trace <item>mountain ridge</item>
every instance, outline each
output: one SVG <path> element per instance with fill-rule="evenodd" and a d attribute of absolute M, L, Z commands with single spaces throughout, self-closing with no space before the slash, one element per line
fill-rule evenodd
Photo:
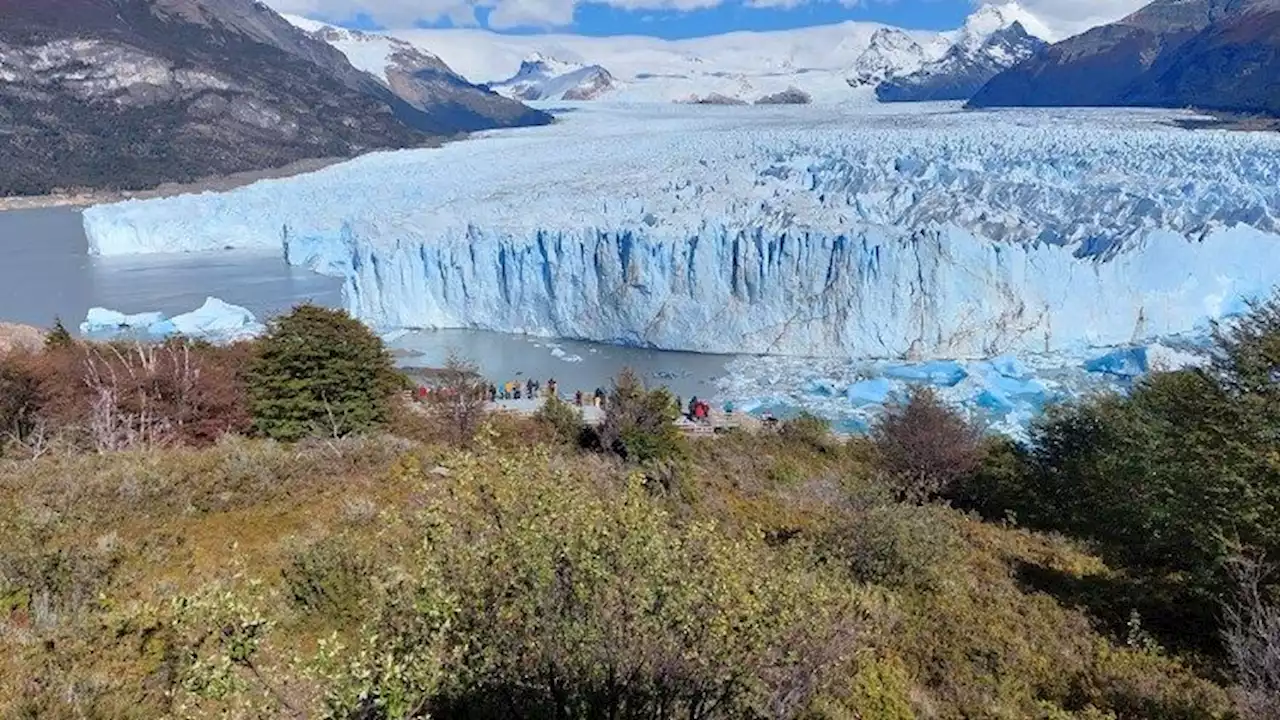
<path fill-rule="evenodd" d="M 1280 114 L 1280 26 L 1280 0 L 1157 0 L 1115 23 L 1101 26 L 1049 47 L 1044 53 L 996 76 L 969 101 L 971 107 L 1022 106 L 1119 106 L 1142 105 Z"/>
<path fill-rule="evenodd" d="M 413 147 L 461 130 L 445 119 L 403 100 L 375 78 L 353 67 L 339 51 L 304 34 L 260 2 L 237 0 L 0 0 L 0 196 L 40 195 L 63 189 L 134 190 L 234 173 L 280 167 L 307 158 L 348 157 L 376 149 Z"/>

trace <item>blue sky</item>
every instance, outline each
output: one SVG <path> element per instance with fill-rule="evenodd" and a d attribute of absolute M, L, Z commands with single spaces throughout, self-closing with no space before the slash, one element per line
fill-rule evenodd
<path fill-rule="evenodd" d="M 573 25 L 563 29 L 578 34 L 603 36 L 625 34 L 650 35 L 672 39 L 702 36 L 737 30 L 765 30 L 786 29 L 833 23 L 848 20 L 872 21 L 904 27 L 943 30 L 959 27 L 974 7 L 965 0 L 897 0 L 893 2 L 875 2 L 857 7 L 848 7 L 836 2 L 822 2 L 803 4 L 790 8 L 749 6 L 741 2 L 729 2 L 712 7 L 688 11 L 643 9 L 633 10 L 601 4 L 585 4 L 576 6 Z M 534 33 L 544 31 L 540 28 L 527 27 L 503 28 L 504 32 Z M 488 8 L 480 8 L 477 13 L 482 27 L 489 13 Z M 451 22 L 418 23 L 424 27 L 449 27 Z"/>
<path fill-rule="evenodd" d="M 410 27 L 479 27 L 507 33 L 564 32 L 599 36 L 633 34 L 672 38 L 686 38 L 742 30 L 776 30 L 832 23 L 847 20 L 871 21 L 911 28 L 940 30 L 958 28 L 979 3 L 1006 3 L 1013 0 L 266 0 L 278 10 L 362 29 L 396 29 Z M 1103 22 L 1112 21 L 1143 4 L 1148 0 L 1018 0 L 1022 9 L 1061 37 Z"/>

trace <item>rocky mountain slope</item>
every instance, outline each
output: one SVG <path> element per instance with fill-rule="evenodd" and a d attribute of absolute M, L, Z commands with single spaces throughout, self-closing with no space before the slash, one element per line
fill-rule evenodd
<path fill-rule="evenodd" d="M 416 146 L 436 135 L 463 129 L 451 115 L 404 101 L 376 79 L 353 66 L 338 50 L 301 32 L 261 3 L 250 0 L 0 0 L 0 195 L 41 194 L 64 188 L 133 189 L 221 174 L 285 165 L 303 158 L 351 156 L 371 149 Z"/>
<path fill-rule="evenodd" d="M 615 80 L 608 70 L 598 65 L 587 65 L 565 61 L 535 53 L 521 63 L 519 70 L 509 79 L 489 84 L 490 88 L 502 95 L 521 100 L 592 100 L 602 97 L 616 88 Z"/>
<path fill-rule="evenodd" d="M 376 77 L 401 99 L 412 106 L 448 123 L 455 130 L 479 130 L 502 126 L 538 124 L 548 121 L 546 115 L 471 83 L 455 72 L 437 56 L 425 49 L 391 36 L 336 27 L 295 16 L 286 16 L 287 20 L 314 38 L 335 47 L 357 68 Z"/>
<path fill-rule="evenodd" d="M 884 28 L 875 32 L 867 49 L 858 57 L 850 71 L 847 81 L 851 87 L 874 87 L 895 76 L 913 73 L 921 68 L 927 60 L 926 51 L 921 45 L 900 29 L 896 28 Z"/>
<path fill-rule="evenodd" d="M 1007 106 L 1113 106 L 1117 105 L 1192 106 L 1209 109 L 1280 114 L 1280 0 L 1158 0 L 1118 22 L 1102 26 L 1052 46 L 1044 53 L 997 76 L 970 101 L 974 107 Z"/>
<path fill-rule="evenodd" d="M 970 98 L 997 74 L 1034 56 L 1046 48 L 1048 43 L 1028 32 L 1023 23 L 1024 17 L 1019 6 L 1013 4 L 1009 6 L 985 6 L 969 18 L 951 46 L 941 58 L 924 64 L 916 71 L 903 74 L 891 74 L 875 88 L 878 100 L 888 102 L 962 100 Z"/>

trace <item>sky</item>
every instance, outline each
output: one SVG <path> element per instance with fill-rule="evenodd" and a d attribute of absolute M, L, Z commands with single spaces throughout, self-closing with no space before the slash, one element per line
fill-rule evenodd
<path fill-rule="evenodd" d="M 412 27 L 477 27 L 508 33 L 567 32 L 588 35 L 648 35 L 667 38 L 697 37 L 733 31 L 786 29 L 851 20 L 870 21 L 917 29 L 941 30 L 958 28 L 978 4 L 1005 0 L 496 0 L 266 0 L 279 11 L 303 15 L 336 24 L 365 29 L 394 29 Z M 1145 0 L 1020 0 L 1024 9 L 1037 17 L 1059 37 L 1069 36 L 1097 24 L 1113 21 L 1145 4 Z"/>

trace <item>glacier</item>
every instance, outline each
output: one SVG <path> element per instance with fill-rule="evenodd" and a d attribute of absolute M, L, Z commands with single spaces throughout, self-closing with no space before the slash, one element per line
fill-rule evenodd
<path fill-rule="evenodd" d="M 489 133 L 434 149 L 375 154 L 294 178 L 266 180 L 236 190 L 96 206 L 83 213 L 92 252 L 104 255 L 245 248 L 276 248 L 292 263 L 342 277 L 348 310 L 377 328 L 473 328 L 700 352 L 923 361 L 1034 353 L 1084 353 L 1086 348 L 1134 345 L 1204 330 L 1209 320 L 1238 313 L 1246 299 L 1269 292 L 1280 275 L 1280 136 L 1179 129 L 1173 111 L 1064 109 L 963 112 L 948 104 L 883 107 L 700 107 L 593 103 L 569 106 L 553 126 Z"/>

